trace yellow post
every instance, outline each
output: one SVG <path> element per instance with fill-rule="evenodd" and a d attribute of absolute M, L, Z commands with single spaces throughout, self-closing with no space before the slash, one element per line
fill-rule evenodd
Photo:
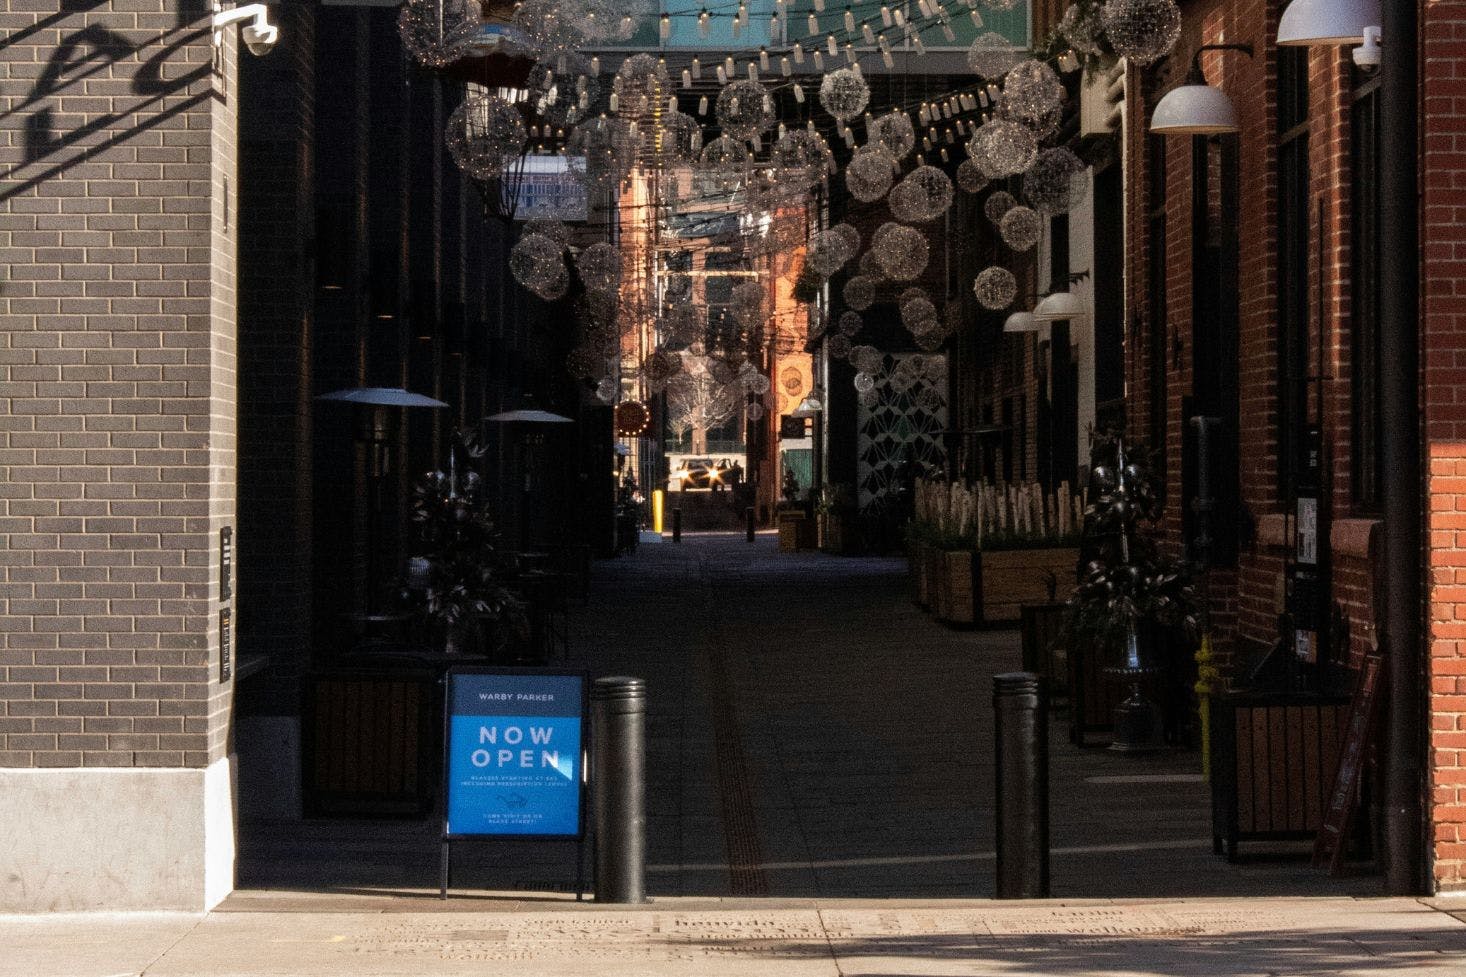
<path fill-rule="evenodd" d="M 1202 769 L 1204 779 L 1209 781 L 1211 772 L 1210 698 L 1217 689 L 1220 672 L 1214 665 L 1209 633 L 1204 633 L 1195 658 L 1198 665 L 1198 679 L 1194 687 L 1198 697 L 1201 734 Z"/>
<path fill-rule="evenodd" d="M 663 489 L 657 489 L 653 491 L 652 502 L 653 531 L 660 535 L 663 530 L 664 498 L 665 493 Z"/>

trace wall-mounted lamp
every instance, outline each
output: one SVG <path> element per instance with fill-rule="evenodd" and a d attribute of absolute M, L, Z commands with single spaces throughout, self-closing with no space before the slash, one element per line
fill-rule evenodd
<path fill-rule="evenodd" d="M 1284 11 L 1279 21 L 1277 40 L 1278 46 L 1354 46 L 1353 59 L 1360 68 L 1371 69 L 1379 66 L 1381 57 L 1381 33 L 1382 13 L 1380 0 L 1294 0 Z"/>
<path fill-rule="evenodd" d="M 1215 135 L 1235 133 L 1241 129 L 1235 107 L 1225 92 L 1206 83 L 1200 62 L 1202 52 L 1218 50 L 1238 51 L 1252 57 L 1254 48 L 1249 44 L 1206 44 L 1197 50 L 1185 83 L 1169 91 L 1158 103 L 1152 115 L 1151 132 L 1169 135 Z"/>
<path fill-rule="evenodd" d="M 236 23 L 248 22 L 241 29 L 241 38 L 250 52 L 257 56 L 264 56 L 272 51 L 279 39 L 279 27 L 268 22 L 268 7 L 262 3 L 253 3 L 225 11 L 220 3 L 215 2 L 212 25 L 214 30 L 214 42 L 216 46 L 222 43 L 221 33 L 224 28 Z"/>
<path fill-rule="evenodd" d="M 1038 302 L 1031 314 L 1038 323 L 1082 319 L 1088 316 L 1088 308 L 1081 297 L 1066 288 L 1063 290 L 1053 292 Z"/>
<path fill-rule="evenodd" d="M 1040 330 L 1040 323 L 1032 312 L 1024 311 L 1017 311 L 1008 316 L 1003 325 L 1003 333 L 1023 333 L 1036 332 Z"/>

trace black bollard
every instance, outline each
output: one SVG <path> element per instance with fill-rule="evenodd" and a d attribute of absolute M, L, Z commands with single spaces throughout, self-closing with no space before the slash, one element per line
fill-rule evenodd
<path fill-rule="evenodd" d="M 597 902 L 622 903 L 645 902 L 645 727 L 646 691 L 643 679 L 628 677 L 608 677 L 595 680 L 591 690 L 591 737 L 595 849 L 595 898 Z"/>
<path fill-rule="evenodd" d="M 756 536 L 756 524 L 754 507 L 749 506 L 745 508 L 746 538 L 747 542 L 751 543 L 755 542 Z"/>
<path fill-rule="evenodd" d="M 680 543 L 682 535 L 682 511 L 680 507 L 673 507 L 672 514 L 672 539 L 674 543 Z"/>
<path fill-rule="evenodd" d="M 1049 894 L 1048 752 L 1047 708 L 1039 677 L 1033 673 L 1017 672 L 994 676 L 996 772 L 996 898 L 1046 898 Z"/>

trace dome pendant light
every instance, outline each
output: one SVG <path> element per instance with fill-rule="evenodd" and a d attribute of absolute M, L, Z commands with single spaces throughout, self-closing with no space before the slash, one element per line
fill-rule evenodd
<path fill-rule="evenodd" d="M 1363 44 L 1367 29 L 1381 25 L 1381 0 L 1293 0 L 1283 12 L 1279 21 L 1276 42 L 1279 46 L 1354 46 Z"/>
<path fill-rule="evenodd" d="M 1200 47 L 1195 54 L 1185 83 L 1169 91 L 1160 101 L 1153 112 L 1150 132 L 1168 135 L 1215 135 L 1236 133 L 1241 129 L 1235 106 L 1225 92 L 1206 83 L 1200 64 L 1201 53 L 1211 50 L 1232 50 L 1253 56 L 1253 47 L 1248 44 L 1208 44 Z"/>

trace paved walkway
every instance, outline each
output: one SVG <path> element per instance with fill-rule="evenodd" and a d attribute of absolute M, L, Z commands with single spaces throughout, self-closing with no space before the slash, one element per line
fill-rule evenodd
<path fill-rule="evenodd" d="M 650 686 L 650 905 L 612 908 L 573 900 L 574 848 L 566 844 L 464 845 L 457 851 L 454 898 L 436 899 L 436 825 L 422 822 L 244 823 L 241 832 L 241 889 L 209 915 L 0 918 L 0 977 L 419 977 L 424 974 L 535 977 L 918 977 L 925 975 L 1381 975 L 1399 972 L 1436 977 L 1466 974 L 1466 900 L 1368 899 L 1374 878 L 1327 879 L 1295 852 L 1230 866 L 1210 853 L 1207 794 L 1193 753 L 1138 758 L 1070 747 L 1056 725 L 1053 740 L 1053 888 L 1060 901 L 992 902 L 991 675 L 1017 665 L 1017 638 L 1010 632 L 956 632 L 934 624 L 902 596 L 900 562 L 777 554 L 768 536 L 751 545 L 727 535 L 643 547 L 634 558 L 600 564 L 592 598 L 573 617 L 574 666 L 645 676 Z"/>
<path fill-rule="evenodd" d="M 903 561 L 777 553 L 772 536 L 708 535 L 644 546 L 633 557 L 597 563 L 591 599 L 572 613 L 571 664 L 597 674 L 642 675 L 649 684 L 649 889 L 654 896 L 971 898 L 991 896 L 994 848 L 991 677 L 1019 666 L 1016 631 L 956 631 L 937 624 L 905 597 Z M 1195 752 L 1169 752 L 1144 757 L 1071 747 L 1057 718 L 1052 733 L 1052 892 L 1062 897 L 1374 894 L 1375 878 L 1330 879 L 1307 864 L 1308 845 L 1274 845 L 1269 853 L 1232 866 L 1211 854 L 1209 796 Z M 279 890 L 326 889 L 345 898 L 436 887 L 436 823 L 246 824 L 240 878 L 245 886 Z M 573 845 L 462 844 L 455 855 L 455 888 L 513 893 L 567 891 L 575 877 Z"/>

